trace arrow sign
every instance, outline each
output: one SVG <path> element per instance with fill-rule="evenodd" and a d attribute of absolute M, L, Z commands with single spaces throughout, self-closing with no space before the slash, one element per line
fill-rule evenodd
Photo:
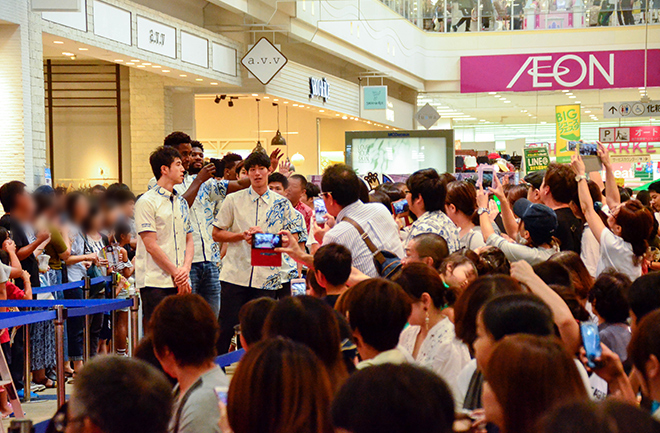
<path fill-rule="evenodd" d="M 263 36 L 245 55 L 242 59 L 241 62 L 246 68 L 261 84 L 266 85 L 271 81 L 286 64 L 289 60 L 267 39 Z"/>
<path fill-rule="evenodd" d="M 608 102 L 604 103 L 603 108 L 604 118 L 644 118 L 658 116 L 660 113 L 660 102 L 622 101 L 624 102 Z"/>
<path fill-rule="evenodd" d="M 612 114 L 613 114 L 618 111 L 613 105 L 612 107 L 610 107 L 608 111 Z"/>

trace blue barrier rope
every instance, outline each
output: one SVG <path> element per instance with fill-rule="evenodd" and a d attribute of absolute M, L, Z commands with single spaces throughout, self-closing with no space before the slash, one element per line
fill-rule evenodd
<path fill-rule="evenodd" d="M 13 327 L 51 320 L 55 320 L 56 316 L 56 311 L 35 311 L 33 312 L 3 313 L 0 313 L 0 329 Z"/>
<path fill-rule="evenodd" d="M 219 367 L 224 368 L 234 363 L 239 361 L 245 353 L 245 349 L 240 349 L 240 350 L 227 353 L 228 354 L 221 355 L 215 358 L 215 362 Z"/>
<path fill-rule="evenodd" d="M 83 288 L 85 283 L 83 279 L 79 281 L 71 282 L 63 284 L 51 286 L 37 287 L 33 288 L 32 291 L 33 294 L 39 294 L 57 292 L 64 291 L 76 288 Z M 103 282 L 108 282 L 112 281 L 112 276 L 101 276 L 90 279 L 90 284 L 93 285 Z"/>
<path fill-rule="evenodd" d="M 132 299 L 122 300 L 109 300 L 101 299 L 99 300 L 59 300 L 37 301 L 24 300 L 18 301 L 0 301 L 6 307 L 8 303 L 20 303 L 20 305 L 11 305 L 21 307 L 28 306 L 38 308 L 46 308 L 61 305 L 68 308 L 68 317 L 77 317 L 112 311 L 130 307 L 133 303 Z M 56 319 L 56 311 L 34 311 L 18 312 L 0 313 L 0 329 L 19 326 L 34 323 Z"/>
<path fill-rule="evenodd" d="M 0 307 L 36 308 L 50 308 L 61 305 L 67 308 L 75 308 L 102 305 L 111 305 L 115 302 L 125 300 L 119 299 L 90 299 L 86 300 L 78 299 L 70 299 L 66 300 L 0 300 Z M 126 301 L 132 303 L 131 299 Z"/>

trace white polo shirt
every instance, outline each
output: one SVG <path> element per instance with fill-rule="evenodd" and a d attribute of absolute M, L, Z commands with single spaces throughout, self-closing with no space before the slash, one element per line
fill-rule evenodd
<path fill-rule="evenodd" d="M 157 236 L 157 243 L 176 267 L 180 267 L 184 264 L 186 245 L 186 233 L 192 233 L 187 202 L 175 192 L 174 195 L 159 185 L 143 194 L 137 202 L 135 208 L 135 215 L 136 227 L 138 234 L 145 232 L 155 232 Z M 139 235 L 137 240 L 135 274 L 137 288 L 149 287 L 168 288 L 174 287 L 172 277 L 158 266 L 146 249 L 141 237 Z"/>
<path fill-rule="evenodd" d="M 215 209 L 216 203 L 221 203 L 227 195 L 228 181 L 223 180 L 209 179 L 201 185 L 192 206 L 190 208 L 190 222 L 193 229 L 194 253 L 193 263 L 205 262 L 208 261 L 216 263 L 221 262 L 219 247 L 212 239 L 212 224 L 215 218 Z M 188 190 L 197 175 L 190 175 L 186 173 L 181 184 L 175 185 L 174 189 L 180 197 Z M 149 182 L 148 188 L 151 189 L 157 186 L 156 179 L 152 178 Z"/>
<path fill-rule="evenodd" d="M 287 230 L 293 233 L 300 233 L 301 225 L 297 223 L 297 214 L 289 200 L 275 192 L 267 191 L 260 196 L 250 187 L 244 190 L 228 195 L 223 204 L 213 225 L 217 228 L 227 230 L 233 233 L 242 233 L 252 227 L 259 227 L 266 233 L 276 234 L 283 230 Z M 223 266 L 220 277 L 221 281 L 247 287 L 265 290 L 277 290 L 281 288 L 281 267 L 251 266 L 251 246 L 245 241 L 228 243 L 227 253 L 223 260 Z"/>

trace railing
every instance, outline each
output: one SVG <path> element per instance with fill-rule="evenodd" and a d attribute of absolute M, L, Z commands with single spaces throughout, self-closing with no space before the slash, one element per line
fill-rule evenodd
<path fill-rule="evenodd" d="M 431 32 L 484 31 L 497 31 L 576 28 L 606 26 L 621 26 L 655 24 L 660 22 L 660 0 L 482 0 L 381 0 L 381 2 L 423 30 Z"/>

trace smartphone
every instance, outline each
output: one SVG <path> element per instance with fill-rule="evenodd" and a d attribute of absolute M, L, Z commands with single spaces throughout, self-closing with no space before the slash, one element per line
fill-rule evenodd
<path fill-rule="evenodd" d="M 276 234 L 266 233 L 254 233 L 252 236 L 252 249 L 265 249 L 272 250 L 276 248 L 280 248 L 282 245 L 282 241 L 280 236 Z"/>
<path fill-rule="evenodd" d="M 478 173 L 478 178 L 477 187 L 481 186 L 485 189 L 492 186 L 494 173 L 495 173 L 494 166 L 485 164 L 480 164 L 477 169 Z"/>
<path fill-rule="evenodd" d="M 220 177 L 224 175 L 224 169 L 223 164 L 222 164 L 220 159 L 214 158 L 210 158 L 210 163 L 214 164 L 215 168 L 215 175 L 216 177 Z"/>
<path fill-rule="evenodd" d="M 282 254 L 274 251 L 275 249 L 282 246 L 282 241 L 279 235 L 268 233 L 254 233 L 252 236 L 251 261 L 251 265 L 254 266 L 281 267 L 282 263 Z"/>
<path fill-rule="evenodd" d="M 579 148 L 579 154 L 582 156 L 598 156 L 598 143 L 594 142 L 588 142 L 568 141 L 568 151 L 574 151 Z"/>
<path fill-rule="evenodd" d="M 306 295 L 306 280 L 301 278 L 297 279 L 295 279 L 291 280 L 291 292 L 292 296 L 302 296 Z"/>
<path fill-rule="evenodd" d="M 596 361 L 602 354 L 601 344 L 599 334 L 598 326 L 592 322 L 581 322 L 580 326 L 583 346 L 584 346 L 588 362 L 587 365 L 591 368 L 597 367 Z"/>
<path fill-rule="evenodd" d="M 407 199 L 403 199 L 399 200 L 392 203 L 392 207 L 394 212 L 394 215 L 399 215 L 405 213 L 409 211 L 409 205 Z"/>
<path fill-rule="evenodd" d="M 215 387 L 214 390 L 218 399 L 218 401 L 223 403 L 226 407 L 228 403 L 227 399 L 228 397 L 228 387 L 224 386 L 220 387 Z"/>
<path fill-rule="evenodd" d="M 324 225 L 326 221 L 325 216 L 327 214 L 327 210 L 324 202 L 322 198 L 318 197 L 314 199 L 314 209 L 316 221 L 320 225 Z"/>

